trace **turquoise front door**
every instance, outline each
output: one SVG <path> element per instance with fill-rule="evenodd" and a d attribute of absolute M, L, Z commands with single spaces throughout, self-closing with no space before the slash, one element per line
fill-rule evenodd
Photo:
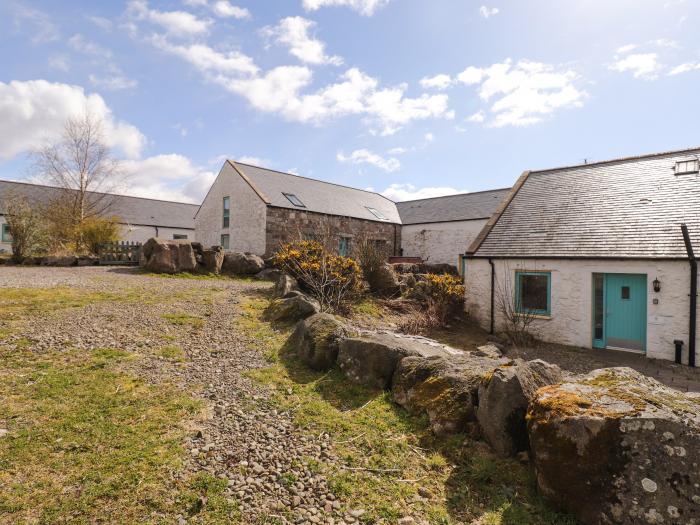
<path fill-rule="evenodd" d="M 646 351 L 647 301 L 647 276 L 642 274 L 614 274 L 594 275 L 594 346 L 639 351 Z"/>

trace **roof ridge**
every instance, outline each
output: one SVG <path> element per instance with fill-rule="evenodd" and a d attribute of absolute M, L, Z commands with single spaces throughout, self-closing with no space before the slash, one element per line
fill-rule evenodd
<path fill-rule="evenodd" d="M 246 163 L 234 160 L 229 160 L 233 163 L 273 172 L 313 181 L 345 188 L 372 194 L 377 195 L 387 200 L 392 203 L 396 204 L 396 202 L 377 192 L 337 183 L 313 178 L 296 174 L 248 163 Z"/>
<path fill-rule="evenodd" d="M 547 168 L 534 170 L 530 170 L 530 174 L 558 171 L 566 169 L 580 168 L 601 165 L 645 159 L 650 158 L 674 155 L 693 152 L 700 152 L 700 146 L 687 148 L 676 150 L 671 150 L 667 151 L 615 158 L 587 163 L 567 165 L 551 168 Z"/>
<path fill-rule="evenodd" d="M 192 203 L 186 202 L 152 198 L 135 196 L 115 193 L 93 191 L 89 190 L 87 193 L 120 197 L 161 202 L 176 204 L 180 204 L 199 207 L 201 205 Z M 71 188 L 63 188 L 46 184 L 41 184 L 14 180 L 0 179 L 0 183 L 7 183 L 20 184 L 30 186 L 60 190 L 78 191 L 77 189 Z"/>
<path fill-rule="evenodd" d="M 396 202 L 396 204 L 412 203 L 414 202 L 444 198 L 450 197 L 471 195 L 475 195 L 492 192 L 507 191 L 511 189 L 509 186 L 504 188 L 499 188 L 487 190 L 481 190 L 473 192 L 465 192 L 453 194 L 422 198 Z"/>

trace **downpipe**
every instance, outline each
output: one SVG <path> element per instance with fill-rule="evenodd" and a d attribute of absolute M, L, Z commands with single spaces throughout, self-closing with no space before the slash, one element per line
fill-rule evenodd
<path fill-rule="evenodd" d="M 697 296 L 698 268 L 687 226 L 686 224 L 682 224 L 681 228 L 690 266 L 690 300 L 689 323 L 689 347 L 688 366 L 695 367 L 696 357 L 696 341 L 697 319 Z"/>
<path fill-rule="evenodd" d="M 495 267 L 492 259 L 489 257 L 488 261 L 491 268 L 491 276 L 490 299 L 490 329 L 489 333 L 492 335 L 494 334 L 495 314 Z"/>

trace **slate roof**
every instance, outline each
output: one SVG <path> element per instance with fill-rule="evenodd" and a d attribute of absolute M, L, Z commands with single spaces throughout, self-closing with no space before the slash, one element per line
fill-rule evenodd
<path fill-rule="evenodd" d="M 400 218 L 394 202 L 377 193 L 263 168 L 243 163 L 231 161 L 235 168 L 247 178 L 255 189 L 268 204 L 273 206 L 356 218 L 380 222 L 400 223 Z M 296 195 L 306 207 L 304 208 L 295 206 L 285 197 L 284 193 Z M 368 207 L 378 210 L 388 220 L 382 221 L 369 211 Z"/>
<path fill-rule="evenodd" d="M 696 174 L 675 175 L 675 162 L 696 158 L 700 155 L 700 148 L 691 149 L 547 170 L 534 171 L 524 175 L 522 185 L 514 187 L 515 194 L 477 249 L 474 244 L 470 249 L 478 256 L 506 257 L 665 258 L 687 258 L 680 227 L 681 222 L 688 225 L 696 254 L 700 254 L 700 177 Z"/>
<path fill-rule="evenodd" d="M 118 216 L 123 223 L 187 229 L 194 229 L 194 216 L 199 206 L 192 204 L 110 194 L 99 194 L 95 193 L 93 195 L 105 195 L 110 202 L 108 214 Z M 22 195 L 30 201 L 44 203 L 57 196 L 61 189 L 55 187 L 12 181 L 0 181 L 0 215 L 4 213 L 3 204 L 3 196 L 8 193 Z"/>
<path fill-rule="evenodd" d="M 489 219 L 503 198 L 508 194 L 510 188 L 500 189 L 407 201 L 396 203 L 401 220 L 403 225 L 483 219 Z"/>

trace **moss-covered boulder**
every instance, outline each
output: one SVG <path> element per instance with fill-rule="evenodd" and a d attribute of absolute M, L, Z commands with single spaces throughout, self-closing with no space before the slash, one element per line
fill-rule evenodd
<path fill-rule="evenodd" d="M 395 401 L 410 412 L 416 414 L 424 413 L 428 416 L 432 431 L 439 435 L 463 432 L 467 429 L 467 422 L 475 421 L 479 384 L 499 366 L 508 360 L 478 356 L 468 353 L 450 356 L 440 355 L 429 357 L 406 357 L 399 362 L 392 379 L 392 392 Z"/>
<path fill-rule="evenodd" d="M 265 269 L 265 264 L 262 258 L 254 254 L 248 252 L 244 253 L 234 252 L 227 252 L 224 257 L 222 268 L 222 272 L 223 272 L 235 275 L 254 275 Z"/>
<path fill-rule="evenodd" d="M 279 322 L 296 322 L 309 317 L 319 312 L 320 307 L 317 301 L 301 294 L 290 297 L 273 300 L 265 310 L 263 314 L 263 318 L 268 321 Z"/>
<path fill-rule="evenodd" d="M 529 448 L 526 419 L 527 408 L 539 388 L 561 382 L 564 375 L 559 367 L 540 360 L 526 362 L 518 359 L 498 368 L 479 387 L 479 402 L 477 417 L 483 436 L 495 452 L 503 456 L 512 456 Z"/>
<path fill-rule="evenodd" d="M 577 516 L 583 523 L 592 524 L 604 523 L 627 524 L 654 523 L 674 524 L 700 523 L 700 403 L 697 398 L 672 389 L 629 368 L 608 368 L 594 371 L 580 378 L 540 389 L 531 403 L 528 415 L 528 428 L 538 487 L 542 494 L 555 505 Z"/>
<path fill-rule="evenodd" d="M 339 350 L 340 342 L 343 338 L 347 337 L 349 333 L 348 329 L 334 316 L 326 313 L 318 313 L 299 323 L 291 337 L 291 342 L 298 356 L 306 365 L 315 370 L 324 371 L 335 366 Z"/>
<path fill-rule="evenodd" d="M 423 338 L 390 333 L 373 333 L 341 340 L 338 361 L 339 366 L 349 379 L 355 382 L 376 388 L 389 389 L 392 383 L 392 379 L 397 365 L 404 357 L 413 356 L 427 357 L 437 355 L 448 355 L 461 354 L 462 352 Z"/>
<path fill-rule="evenodd" d="M 282 298 L 287 296 L 290 292 L 299 290 L 299 286 L 297 280 L 293 277 L 285 273 L 280 273 L 277 277 L 275 281 L 275 285 L 273 291 L 273 297 L 278 298 Z"/>

